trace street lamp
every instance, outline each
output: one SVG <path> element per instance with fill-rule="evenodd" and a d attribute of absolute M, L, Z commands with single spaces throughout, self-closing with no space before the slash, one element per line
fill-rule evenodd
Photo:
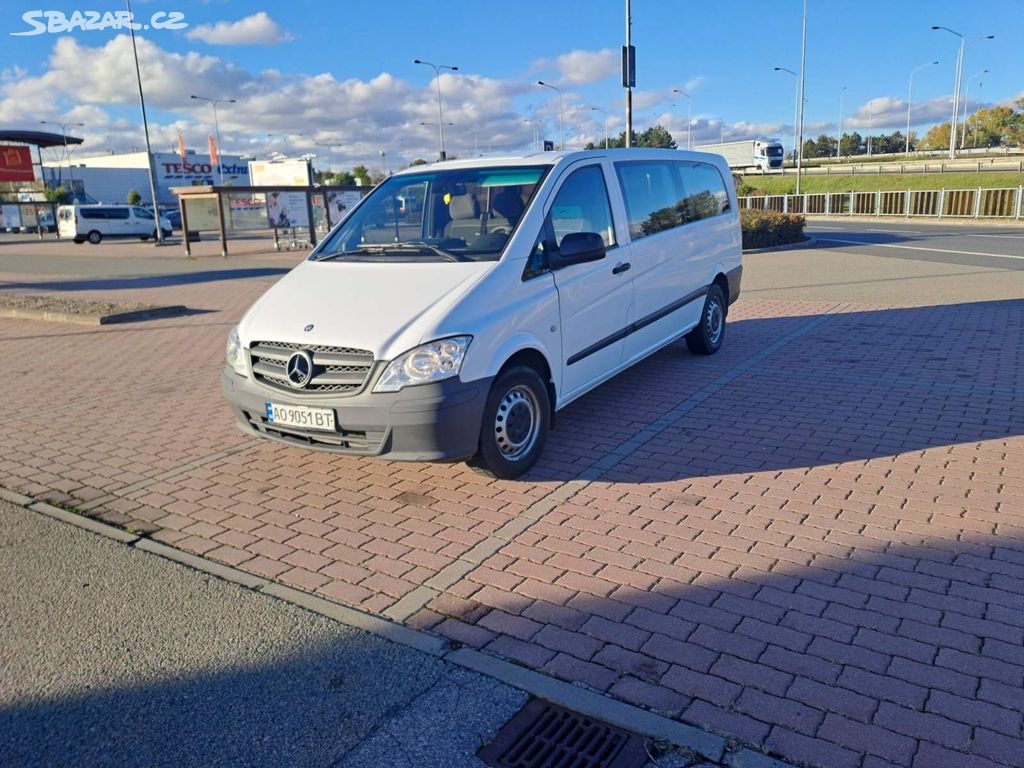
<path fill-rule="evenodd" d="M 687 138 L 687 148 L 688 150 L 692 149 L 691 131 L 692 121 L 691 117 L 692 113 L 691 106 L 692 108 L 692 102 L 691 95 L 682 89 L 674 88 L 672 93 L 677 93 L 686 97 L 688 101 Z"/>
<path fill-rule="evenodd" d="M 800 82 L 798 73 L 788 68 L 775 66 L 773 71 L 782 71 L 793 75 L 796 79 L 795 107 L 794 108 L 794 145 L 793 154 L 795 163 L 797 152 L 798 131 L 799 109 L 799 90 Z"/>
<path fill-rule="evenodd" d="M 537 82 L 540 86 L 552 89 L 558 93 L 559 105 L 559 118 L 560 140 L 560 150 L 564 150 L 564 126 L 563 117 L 562 94 L 560 89 L 553 85 L 552 85 L 539 80 Z"/>
<path fill-rule="evenodd" d="M 443 116 L 440 83 L 440 71 L 444 69 L 451 71 L 458 71 L 458 66 L 450 65 L 438 65 L 422 60 L 414 59 L 414 64 L 421 64 L 431 67 L 435 73 L 435 81 L 437 94 L 438 114 L 439 148 L 439 159 L 443 161 L 446 157 L 444 145 L 444 120 Z"/>
<path fill-rule="evenodd" d="M 966 84 L 963 113 L 963 121 L 964 125 L 961 136 L 960 146 L 962 150 L 966 145 L 966 137 L 967 125 L 966 125 L 969 102 L 969 92 L 971 80 L 980 77 L 990 71 L 986 69 L 976 73 L 967 79 Z"/>
<path fill-rule="evenodd" d="M 148 127 L 148 120 L 145 107 L 144 94 L 133 24 L 128 24 L 132 46 L 134 62 L 146 145 L 147 163 L 155 224 L 155 245 L 160 246 L 164 245 L 163 229 L 160 223 L 155 171 Z M 131 0 L 125 0 L 129 20 L 134 17 L 131 8 Z"/>
<path fill-rule="evenodd" d="M 908 108 L 907 123 L 906 146 L 905 153 L 909 155 L 910 149 L 911 112 L 912 110 L 912 87 L 914 74 L 919 71 L 930 66 L 939 64 L 939 61 L 933 61 L 919 66 L 911 71 L 908 88 Z"/>
<path fill-rule="evenodd" d="M 532 125 L 533 129 L 533 151 L 539 151 L 539 130 L 538 128 L 540 121 L 533 119 L 524 119 L 524 123 Z"/>
<path fill-rule="evenodd" d="M 848 87 L 844 85 L 841 90 L 840 98 L 839 115 L 837 142 L 837 150 L 836 157 L 838 161 L 841 155 L 842 123 L 843 123 L 843 104 L 846 91 Z"/>
<path fill-rule="evenodd" d="M 979 115 L 982 101 L 981 92 L 983 85 L 983 81 L 980 81 L 978 88 L 979 93 L 977 106 L 975 114 L 976 122 L 973 131 L 973 148 L 977 148 L 977 144 L 979 121 Z"/>
<path fill-rule="evenodd" d="M 962 79 L 962 71 L 965 46 L 984 39 L 993 39 L 995 35 L 987 35 L 979 36 L 967 41 L 961 33 L 944 26 L 931 26 L 932 31 L 943 30 L 955 35 L 961 39 L 957 59 L 953 98 L 953 110 L 950 129 L 950 136 L 949 159 L 955 159 L 956 145 L 957 122 L 959 111 L 959 98 Z"/>
<path fill-rule="evenodd" d="M 599 107 L 595 106 L 590 106 L 591 111 L 598 111 L 604 115 L 604 130 L 605 136 L 604 149 L 609 149 L 608 116 L 607 111 Z"/>
<path fill-rule="evenodd" d="M 70 161 L 70 152 L 67 141 L 67 134 L 66 129 L 68 126 L 83 127 L 86 125 L 80 122 L 61 122 L 41 120 L 41 124 L 60 125 L 63 140 L 65 157 L 68 163 L 69 177 L 73 192 L 73 173 Z M 39 172 L 42 174 L 42 167 Z"/>
<path fill-rule="evenodd" d="M 724 130 L 725 132 L 724 120 L 720 115 L 718 118 L 720 125 L 720 143 L 724 143 Z"/>
<path fill-rule="evenodd" d="M 219 130 L 219 121 L 217 107 L 217 103 L 236 103 L 236 99 L 227 99 L 225 98 L 217 99 L 201 96 L 191 95 L 191 99 L 209 102 L 213 108 L 218 156 L 218 166 L 220 185 L 223 186 L 223 169 L 219 154 L 222 150 L 221 136 Z"/>

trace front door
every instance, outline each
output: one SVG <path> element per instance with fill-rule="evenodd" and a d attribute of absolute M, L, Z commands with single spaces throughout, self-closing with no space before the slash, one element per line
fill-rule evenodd
<path fill-rule="evenodd" d="M 559 297 L 563 359 L 562 366 L 561 400 L 570 399 L 622 363 L 625 330 L 630 323 L 633 303 L 632 275 L 628 266 L 628 247 L 617 246 L 604 171 L 600 163 L 590 163 L 571 170 L 556 194 L 546 220 L 547 246 L 555 252 L 566 235 L 575 232 L 595 232 L 601 235 L 608 251 L 602 260 L 565 267 L 555 271 L 554 278 Z"/>

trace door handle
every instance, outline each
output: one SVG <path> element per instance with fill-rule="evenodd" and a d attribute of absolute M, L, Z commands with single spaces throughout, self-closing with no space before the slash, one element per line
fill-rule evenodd
<path fill-rule="evenodd" d="M 631 264 L 627 262 L 618 264 L 613 268 L 612 273 L 617 275 L 625 272 L 631 269 Z"/>

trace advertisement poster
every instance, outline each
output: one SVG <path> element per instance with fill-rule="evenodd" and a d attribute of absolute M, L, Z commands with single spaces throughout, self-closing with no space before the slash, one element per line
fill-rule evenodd
<path fill-rule="evenodd" d="M 267 196 L 267 204 L 270 226 L 274 228 L 284 228 L 305 227 L 309 225 L 306 197 L 306 192 L 269 192 Z"/>
<path fill-rule="evenodd" d="M 184 202 L 188 229 L 192 231 L 211 230 L 219 230 L 216 199 L 212 197 L 185 197 Z"/>
<path fill-rule="evenodd" d="M 267 209 L 266 195 L 262 193 L 229 193 L 225 198 L 228 218 L 227 227 L 233 231 L 241 231 L 264 230 L 270 228 Z"/>
<path fill-rule="evenodd" d="M 272 162 L 249 161 L 249 175 L 252 186 L 312 186 L 310 162 L 307 160 L 297 159 Z"/>
<path fill-rule="evenodd" d="M 0 182 L 10 182 L 33 181 L 35 178 L 29 146 L 9 145 L 0 145 Z"/>
<path fill-rule="evenodd" d="M 21 227 L 22 223 L 19 205 L 5 204 L 0 207 L 0 228 L 7 229 L 17 229 Z"/>
<path fill-rule="evenodd" d="M 364 196 L 362 192 L 354 191 L 337 191 L 328 193 L 328 199 L 331 223 L 337 223 L 343 218 L 348 215 L 348 213 L 361 199 Z"/>

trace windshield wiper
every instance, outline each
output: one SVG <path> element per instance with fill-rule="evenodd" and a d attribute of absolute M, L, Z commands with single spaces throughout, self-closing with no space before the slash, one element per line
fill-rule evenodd
<path fill-rule="evenodd" d="M 337 251 L 321 255 L 316 261 L 338 258 L 353 257 L 386 257 L 390 255 L 408 253 L 422 253 L 427 252 L 446 261 L 457 262 L 473 261 L 473 259 L 448 251 L 424 241 L 409 241 L 401 243 L 385 244 L 367 244 L 358 246 L 355 250 L 347 250 Z"/>

